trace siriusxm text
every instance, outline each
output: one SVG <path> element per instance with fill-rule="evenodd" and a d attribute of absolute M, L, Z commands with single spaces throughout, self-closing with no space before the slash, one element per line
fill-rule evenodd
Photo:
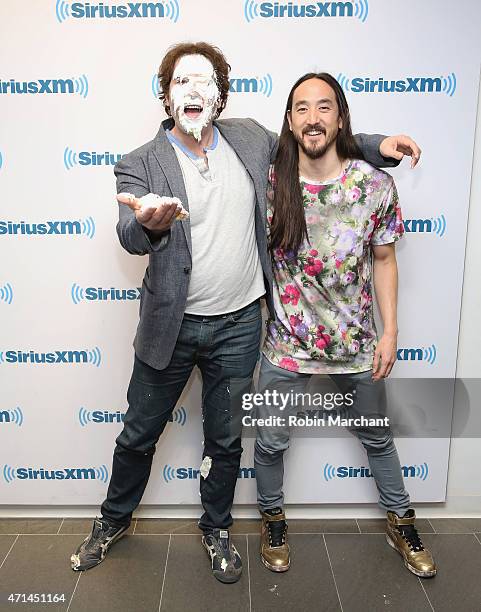
<path fill-rule="evenodd" d="M 352 17 L 354 13 L 353 2 L 319 2 L 308 4 L 296 4 L 292 2 L 283 3 L 277 2 L 262 2 L 259 6 L 259 16 L 265 18 L 281 18 L 286 17 L 290 18 L 321 17 Z"/>
<path fill-rule="evenodd" d="M 26 351 L 16 350 L 9 350 L 5 352 L 4 361 L 8 363 L 51 363 L 88 363 L 89 361 L 88 351 L 84 350 L 60 350 L 49 352 Z"/>
<path fill-rule="evenodd" d="M 75 91 L 75 87 L 74 80 L 70 78 L 65 79 L 39 79 L 32 81 L 18 81 L 14 79 L 4 80 L 0 80 L 0 94 L 73 94 Z"/>
<path fill-rule="evenodd" d="M 29 467 L 16 468 L 15 472 L 16 478 L 23 480 L 27 479 L 34 480 L 75 480 L 96 479 L 97 476 L 94 468 L 67 468 L 55 470 L 50 470 L 42 468 L 36 469 Z"/>
<path fill-rule="evenodd" d="M 162 2 L 129 2 L 124 4 L 108 5 L 102 2 L 95 4 L 87 2 L 74 2 L 71 6 L 71 16 L 74 18 L 86 18 L 90 19 L 99 18 L 111 19 L 120 18 L 162 18 L 166 17 L 166 8 Z"/>
<path fill-rule="evenodd" d="M 393 92 L 401 93 L 422 92 L 442 92 L 442 81 L 441 77 L 428 78 L 424 77 L 407 77 L 406 79 L 394 80 L 385 80 L 384 78 L 374 79 L 359 77 L 351 79 L 350 91 L 355 93 L 366 92 L 374 93 Z"/>
<path fill-rule="evenodd" d="M 0 221 L 0 235 L 65 235 L 82 234 L 82 226 L 80 221 L 48 221 L 41 223 L 37 223 L 5 221 Z"/>

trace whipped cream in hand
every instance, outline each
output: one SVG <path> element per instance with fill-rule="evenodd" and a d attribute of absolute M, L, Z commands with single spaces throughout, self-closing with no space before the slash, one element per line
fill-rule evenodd
<path fill-rule="evenodd" d="M 189 217 L 188 211 L 184 208 L 180 200 L 175 197 L 172 198 L 150 193 L 138 198 L 133 194 L 124 192 L 117 194 L 117 201 L 128 206 L 134 211 L 139 211 L 143 213 L 149 210 L 153 211 L 158 209 L 158 207 L 164 205 L 177 204 L 177 212 L 175 216 L 175 220 L 183 220 Z"/>

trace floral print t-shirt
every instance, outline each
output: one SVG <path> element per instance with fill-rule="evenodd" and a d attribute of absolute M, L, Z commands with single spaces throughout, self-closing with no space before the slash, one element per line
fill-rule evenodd
<path fill-rule="evenodd" d="M 377 336 L 373 315 L 371 247 L 391 243 L 398 240 L 404 231 L 396 188 L 392 177 L 362 160 L 349 161 L 340 178 L 317 184 L 300 177 L 303 197 L 308 239 L 301 244 L 297 254 L 277 248 L 272 253 L 274 280 L 274 301 L 276 320 L 268 320 L 263 353 L 273 364 L 288 370 L 312 374 L 327 374 L 361 372 L 371 369 Z M 268 194 L 268 231 L 273 215 L 271 190 Z M 271 185 L 275 185 L 275 178 L 271 174 Z"/>

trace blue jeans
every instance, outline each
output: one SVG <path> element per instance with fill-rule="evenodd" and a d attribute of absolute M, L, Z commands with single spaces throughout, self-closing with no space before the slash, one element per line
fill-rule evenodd
<path fill-rule="evenodd" d="M 201 501 L 204 511 L 198 525 L 206 534 L 217 528 L 227 528 L 233 523 L 231 511 L 242 451 L 241 441 L 242 421 L 240 396 L 230 392 L 233 387 L 238 394 L 251 390 L 252 376 L 259 354 L 261 319 L 260 304 L 257 300 L 241 310 L 228 314 L 207 317 L 185 314 L 170 364 L 164 370 L 157 370 L 142 362 L 136 357 L 127 396 L 129 405 L 124 422 L 124 427 L 117 439 L 107 497 L 102 506 L 102 516 L 115 524 L 129 524 L 134 510 L 139 504 L 148 481 L 157 442 L 169 419 L 195 365 L 199 367 L 202 378 L 202 408 L 204 441 L 203 458 L 209 457 L 213 460 L 207 477 L 199 476 Z"/>
<path fill-rule="evenodd" d="M 370 468 L 379 492 L 379 504 L 382 509 L 395 512 L 401 517 L 410 507 L 410 498 L 404 486 L 401 467 L 390 427 L 349 427 L 350 432 L 357 436 L 366 450 Z M 257 434 L 254 457 L 259 506 L 262 511 L 282 506 L 284 498 L 283 491 L 283 478 L 284 472 L 283 455 L 289 446 L 290 431 L 288 425 L 271 427 L 257 427 Z M 371 370 L 367 372 L 329 375 L 343 394 L 354 393 L 355 400 L 346 417 L 385 417 L 386 397 L 384 380 L 373 382 Z M 272 389 L 292 389 L 294 393 L 303 393 L 312 375 L 288 371 L 272 364 L 263 355 L 259 379 L 259 390 Z M 279 408 L 271 405 L 258 406 L 257 415 L 260 419 L 279 415 Z M 298 407 L 291 405 L 284 410 L 284 416 L 297 413 Z"/>

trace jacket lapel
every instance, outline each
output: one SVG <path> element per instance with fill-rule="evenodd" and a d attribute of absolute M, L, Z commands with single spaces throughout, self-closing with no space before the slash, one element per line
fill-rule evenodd
<path fill-rule="evenodd" d="M 165 135 L 165 130 L 173 127 L 174 123 L 172 119 L 168 119 L 163 121 L 155 140 L 154 155 L 166 179 L 173 197 L 178 197 L 181 201 L 185 209 L 189 211 L 189 205 L 181 168 L 176 154 L 171 144 Z M 176 223 L 180 223 L 184 232 L 190 254 L 192 258 L 192 250 L 190 220 L 187 219 L 182 221 L 176 221 Z"/>

